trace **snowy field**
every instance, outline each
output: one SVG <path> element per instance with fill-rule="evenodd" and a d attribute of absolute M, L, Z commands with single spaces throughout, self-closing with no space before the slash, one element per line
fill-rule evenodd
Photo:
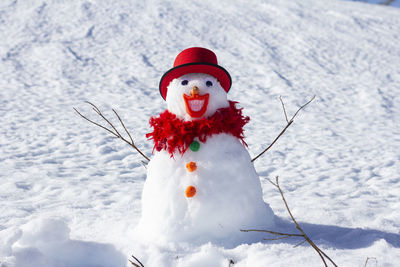
<path fill-rule="evenodd" d="M 346 0 L 344 1 L 349 1 L 360 2 L 374 4 L 384 5 L 394 7 L 400 7 L 400 0 Z"/>
<path fill-rule="evenodd" d="M 230 72 L 234 82 L 228 98 L 239 102 L 251 120 L 245 132 L 250 154 L 255 156 L 272 141 L 286 124 L 278 96 L 283 96 L 289 115 L 316 94 L 316 99 L 298 115 L 294 123 L 272 149 L 254 163 L 262 182 L 264 199 L 282 220 L 290 221 L 278 191 L 267 181 L 278 175 L 293 214 L 313 240 L 340 266 L 363 266 L 369 257 L 368 266 L 400 266 L 400 8 L 354 2 L 305 0 L 301 1 L 147 1 L 20 1 L 2 0 L 0 7 L 0 266 L 129 266 L 127 259 L 133 254 L 147 266 L 228 266 L 230 258 L 238 266 L 323 266 L 315 250 L 305 244 L 292 248 L 300 241 L 290 239 L 225 247 L 210 243 L 199 246 L 184 244 L 167 247 L 147 246 L 136 242 L 133 231 L 141 215 L 141 192 L 147 175 L 140 156 L 130 147 L 79 117 L 73 107 L 95 119 L 95 114 L 84 101 L 91 101 L 112 118 L 112 107 L 120 114 L 137 144 L 147 155 L 151 155 L 153 144 L 144 137 L 150 130 L 148 119 L 167 108 L 158 91 L 159 78 L 172 66 L 174 58 L 181 50 L 193 46 L 208 47 L 216 53 L 220 64 Z"/>

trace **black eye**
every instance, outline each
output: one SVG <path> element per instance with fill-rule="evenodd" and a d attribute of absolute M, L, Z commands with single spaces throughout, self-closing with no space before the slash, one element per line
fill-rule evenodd
<path fill-rule="evenodd" d="M 213 86 L 213 83 L 211 81 L 207 81 L 206 84 L 207 87 L 209 87 Z"/>
<path fill-rule="evenodd" d="M 186 85 L 188 84 L 188 80 L 184 80 L 180 83 L 185 86 Z"/>

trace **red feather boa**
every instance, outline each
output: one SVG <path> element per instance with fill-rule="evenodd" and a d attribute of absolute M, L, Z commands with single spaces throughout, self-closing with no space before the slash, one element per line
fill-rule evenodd
<path fill-rule="evenodd" d="M 242 109 L 239 109 L 235 106 L 237 102 L 229 101 L 230 107 L 218 109 L 212 117 L 191 121 L 185 121 L 179 118 L 167 110 L 162 113 L 157 117 L 151 117 L 149 122 L 154 131 L 145 135 L 147 138 L 154 141 L 154 147 L 157 151 L 166 150 L 173 156 L 176 149 L 180 154 L 184 154 L 185 152 L 196 137 L 202 142 L 206 142 L 207 138 L 214 134 L 227 133 L 232 135 L 241 140 L 243 144 L 247 146 L 244 140 L 243 126 L 251 119 L 242 115 Z"/>

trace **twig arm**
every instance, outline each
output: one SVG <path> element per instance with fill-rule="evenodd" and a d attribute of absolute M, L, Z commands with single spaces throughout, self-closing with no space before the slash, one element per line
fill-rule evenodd
<path fill-rule="evenodd" d="M 308 102 L 301 106 L 291 118 L 289 121 L 287 115 L 286 111 L 285 106 L 281 97 L 280 98 L 280 99 L 284 113 L 287 124 L 277 137 L 274 140 L 270 145 L 255 157 L 250 161 L 253 162 L 261 156 L 273 146 L 276 142 L 284 133 L 287 129 L 293 122 L 295 117 L 296 117 L 300 110 L 301 110 L 305 107 L 315 99 L 315 94 Z"/>
<path fill-rule="evenodd" d="M 114 113 L 120 122 L 123 127 L 125 131 L 128 135 L 132 144 L 134 144 L 134 142 L 129 132 L 125 126 L 125 125 L 117 112 L 113 109 L 112 109 Z"/>
<path fill-rule="evenodd" d="M 132 254 L 132 258 L 136 260 L 138 264 L 135 263 L 129 259 L 129 262 L 136 267 L 144 267 L 144 266 L 140 261 L 138 258 L 133 255 Z"/>
<path fill-rule="evenodd" d="M 102 118 L 112 127 L 115 132 L 115 135 L 119 138 L 123 139 L 121 135 L 115 127 L 101 112 L 95 105 L 88 101 L 84 101 L 87 103 L 91 105 L 92 105 L 94 111 Z"/>
<path fill-rule="evenodd" d="M 142 151 L 137 148 L 136 145 L 135 145 L 130 133 L 129 132 L 126 127 L 119 115 L 114 109 L 112 109 L 115 114 L 123 127 L 125 131 L 128 135 L 130 139 L 130 142 L 128 141 L 120 135 L 122 140 L 129 144 L 130 145 L 140 154 L 148 161 L 150 161 L 150 160 L 147 156 L 142 153 Z"/>
<path fill-rule="evenodd" d="M 273 146 L 276 142 L 284 133 L 287 129 L 293 122 L 294 121 L 290 121 L 280 133 L 269 146 L 260 153 L 250 161 L 253 162 L 261 156 Z"/>
<path fill-rule="evenodd" d="M 107 128 L 89 119 L 85 116 L 80 113 L 76 108 L 73 108 L 77 114 L 78 114 L 83 118 L 93 124 L 101 128 L 102 128 L 107 131 L 113 135 L 118 138 L 118 135 L 114 133 L 114 132 Z"/>
<path fill-rule="evenodd" d="M 292 115 L 291 121 L 296 117 L 300 110 L 301 110 L 309 104 L 314 100 L 316 96 L 314 95 L 310 100 L 299 108 L 293 116 Z"/>
<path fill-rule="evenodd" d="M 284 103 L 281 96 L 279 97 L 282 105 L 282 108 L 284 112 L 285 118 L 287 123 L 289 124 L 289 123 L 285 107 Z"/>
<path fill-rule="evenodd" d="M 111 129 L 96 122 L 88 118 L 82 114 L 75 108 L 73 108 L 78 115 L 79 115 L 86 120 L 95 125 L 107 131 L 113 135 L 115 137 L 120 139 L 131 146 L 132 147 L 142 156 L 149 162 L 150 160 L 135 144 L 131 135 L 120 117 L 117 112 L 113 109 L 112 109 L 114 113 L 123 127 L 126 133 L 128 134 L 130 141 L 124 138 L 110 120 L 106 118 L 97 106 L 92 103 L 88 101 L 84 101 L 87 103 L 92 106 L 93 110 L 109 125 L 113 129 Z"/>

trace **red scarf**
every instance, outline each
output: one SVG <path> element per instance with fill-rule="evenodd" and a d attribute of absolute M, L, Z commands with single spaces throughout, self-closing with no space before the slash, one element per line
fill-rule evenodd
<path fill-rule="evenodd" d="M 227 133 L 241 140 L 242 143 L 247 146 L 244 140 L 243 126 L 251 119 L 242 115 L 242 110 L 235 107 L 237 102 L 229 101 L 230 107 L 218 109 L 212 117 L 191 121 L 185 121 L 179 118 L 167 110 L 162 113 L 157 117 L 151 117 L 149 122 L 154 131 L 145 135 L 150 140 L 154 140 L 154 147 L 157 151 L 166 150 L 173 156 L 176 149 L 180 154 L 184 154 L 185 152 L 196 137 L 202 142 L 206 142 L 207 138 L 214 134 Z"/>

